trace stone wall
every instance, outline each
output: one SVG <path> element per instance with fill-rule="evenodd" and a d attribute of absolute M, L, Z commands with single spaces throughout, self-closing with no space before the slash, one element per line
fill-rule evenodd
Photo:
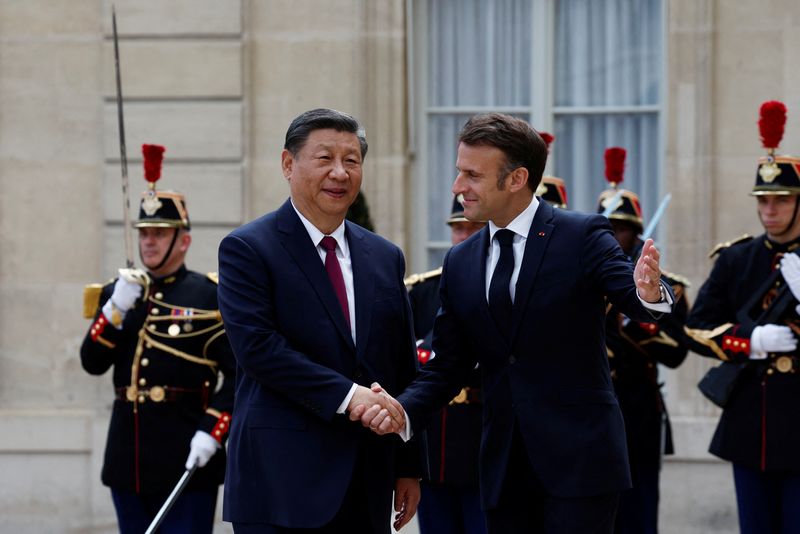
<path fill-rule="evenodd" d="M 98 482 L 111 399 L 110 377 L 92 378 L 81 370 L 77 351 L 88 323 L 80 317 L 82 285 L 107 280 L 124 261 L 110 0 L 7 0 L 0 2 L 0 303 L 0 473 L 0 532 L 113 532 L 114 516 L 108 493 Z M 412 240 L 409 201 L 405 0 L 115 0 L 119 27 L 132 203 L 143 187 L 140 146 L 144 141 L 168 147 L 161 186 L 186 192 L 195 237 L 187 263 L 198 271 L 216 270 L 216 243 L 232 228 L 279 206 L 289 195 L 278 165 L 285 130 L 292 117 L 304 110 L 324 105 L 353 113 L 364 122 L 371 147 L 365 165 L 364 187 L 378 231 L 407 250 Z M 781 98 L 789 108 L 785 152 L 800 152 L 800 76 L 792 53 L 800 47 L 800 4 L 792 0 L 668 0 L 664 189 L 674 196 L 663 226 L 664 266 L 692 279 L 691 299 L 712 266 L 705 256 L 713 244 L 759 228 L 749 190 L 761 151 L 755 122 L 761 101 Z M 683 366 L 664 375 L 678 454 L 665 463 L 662 488 L 662 533 L 736 532 L 736 512 L 729 467 L 705 452 L 719 413 L 697 393 L 695 383 L 712 362 L 691 355 Z"/>

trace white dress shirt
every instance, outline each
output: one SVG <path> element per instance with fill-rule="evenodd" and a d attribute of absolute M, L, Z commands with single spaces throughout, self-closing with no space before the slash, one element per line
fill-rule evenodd
<path fill-rule="evenodd" d="M 348 304 L 350 330 L 352 338 L 355 344 L 356 336 L 355 303 L 354 294 L 354 288 L 352 264 L 349 248 L 345 235 L 345 225 L 344 221 L 329 235 L 337 241 L 336 256 L 339 262 L 345 285 Z M 292 205 L 308 233 L 317 250 L 317 251 L 324 266 L 327 251 L 321 246 L 321 241 L 326 236 L 299 212 L 292 201 Z"/>
<path fill-rule="evenodd" d="M 355 306 L 352 263 L 348 245 L 345 235 L 345 220 L 330 234 L 337 242 L 336 255 L 339 262 L 344 280 L 346 290 L 350 323 L 350 330 L 354 343 L 356 339 L 356 329 Z M 320 244 L 325 235 L 301 214 L 292 201 L 292 205 L 304 226 L 316 248 L 321 260 L 324 265 L 327 252 Z M 344 414 L 359 384 L 354 382 L 345 398 L 337 410 L 337 414 Z M 407 424 L 400 436 L 405 442 L 410 438 L 410 423 L 406 414 Z"/>

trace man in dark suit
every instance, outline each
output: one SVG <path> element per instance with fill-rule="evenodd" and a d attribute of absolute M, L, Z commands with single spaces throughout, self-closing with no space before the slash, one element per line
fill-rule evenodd
<path fill-rule="evenodd" d="M 288 128 L 281 166 L 292 195 L 279 209 L 233 231 L 219 245 L 220 307 L 237 362 L 236 391 L 229 445 L 229 464 L 225 482 L 224 515 L 238 533 L 327 532 L 388 532 L 393 489 L 398 530 L 414 515 L 419 498 L 419 456 L 414 444 L 377 437 L 344 415 L 354 405 L 377 406 L 397 430 L 404 421 L 402 411 L 376 383 L 389 392 L 399 392 L 412 381 L 416 368 L 410 309 L 403 281 L 405 266 L 402 253 L 395 245 L 344 219 L 361 186 L 362 160 L 368 148 L 362 129 L 353 117 L 330 109 L 316 109 L 299 115 Z"/>
<path fill-rule="evenodd" d="M 465 215 L 469 220 L 488 220 L 490 225 L 447 253 L 440 285 L 441 308 L 434 325 L 433 349 L 437 356 L 424 366 L 412 385 L 398 397 L 416 433 L 430 412 L 449 401 L 465 381 L 468 372 L 481 363 L 484 419 L 480 466 L 482 503 L 487 513 L 487 524 L 491 533 L 611 533 L 619 491 L 631 487 L 623 421 L 611 382 L 604 342 L 605 296 L 629 317 L 646 322 L 654 317 L 648 310 L 670 312 L 672 295 L 659 281 L 659 253 L 648 239 L 635 269 L 617 244 L 606 218 L 555 209 L 534 196 L 548 156 L 543 139 L 524 121 L 495 113 L 472 117 L 460 133 L 454 194 L 463 194 Z M 374 407 L 353 410 L 380 432 L 390 428 L 389 419 Z"/>
<path fill-rule="evenodd" d="M 427 430 L 427 457 L 428 477 L 421 483 L 422 496 L 418 510 L 418 523 L 421 534 L 486 534 L 485 519 L 480 506 L 478 471 L 478 463 L 482 424 L 482 413 L 480 389 L 480 371 L 476 368 L 470 374 L 469 380 L 457 395 L 440 411 L 433 415 Z M 409 276 L 406 280 L 413 317 L 418 359 L 423 365 L 435 356 L 431 349 L 434 320 L 440 306 L 438 292 L 442 267 L 430 271 Z M 450 229 L 452 245 L 458 244 L 485 226 L 484 222 L 469 221 L 464 216 L 464 210 L 458 198 L 454 196 L 451 212 L 446 222 Z"/>

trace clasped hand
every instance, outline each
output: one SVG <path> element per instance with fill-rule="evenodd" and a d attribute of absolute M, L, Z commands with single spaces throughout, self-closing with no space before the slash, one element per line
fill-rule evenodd
<path fill-rule="evenodd" d="M 403 408 L 398 401 L 391 396 L 377 383 L 373 383 L 371 387 L 358 386 L 348 406 L 350 421 L 361 421 L 362 425 L 379 435 L 402 432 L 406 422 Z"/>

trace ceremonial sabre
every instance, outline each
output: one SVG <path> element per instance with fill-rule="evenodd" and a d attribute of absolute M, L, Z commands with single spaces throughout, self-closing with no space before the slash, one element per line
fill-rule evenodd
<path fill-rule="evenodd" d="M 602 214 L 604 217 L 608 218 L 611 214 L 622 202 L 622 198 L 623 190 L 618 190 L 613 197 L 610 198 L 607 202 L 607 204 Z"/>
<path fill-rule="evenodd" d="M 132 236 L 130 218 L 129 185 L 126 150 L 123 111 L 123 105 L 118 42 L 118 38 L 115 9 L 112 4 L 112 21 L 116 77 L 116 96 L 118 120 L 120 153 L 122 181 L 123 211 L 123 230 L 125 242 L 126 268 L 130 269 L 134 269 L 134 260 Z"/>
<path fill-rule="evenodd" d="M 153 534 L 158 529 L 164 518 L 187 484 L 189 480 L 197 468 L 197 462 L 191 468 L 186 470 L 173 490 L 155 517 L 146 531 L 145 534 Z"/>
<path fill-rule="evenodd" d="M 645 241 L 652 236 L 653 233 L 665 211 L 668 205 L 671 200 L 671 194 L 668 193 L 661 202 L 650 222 L 641 236 L 642 241 Z"/>

